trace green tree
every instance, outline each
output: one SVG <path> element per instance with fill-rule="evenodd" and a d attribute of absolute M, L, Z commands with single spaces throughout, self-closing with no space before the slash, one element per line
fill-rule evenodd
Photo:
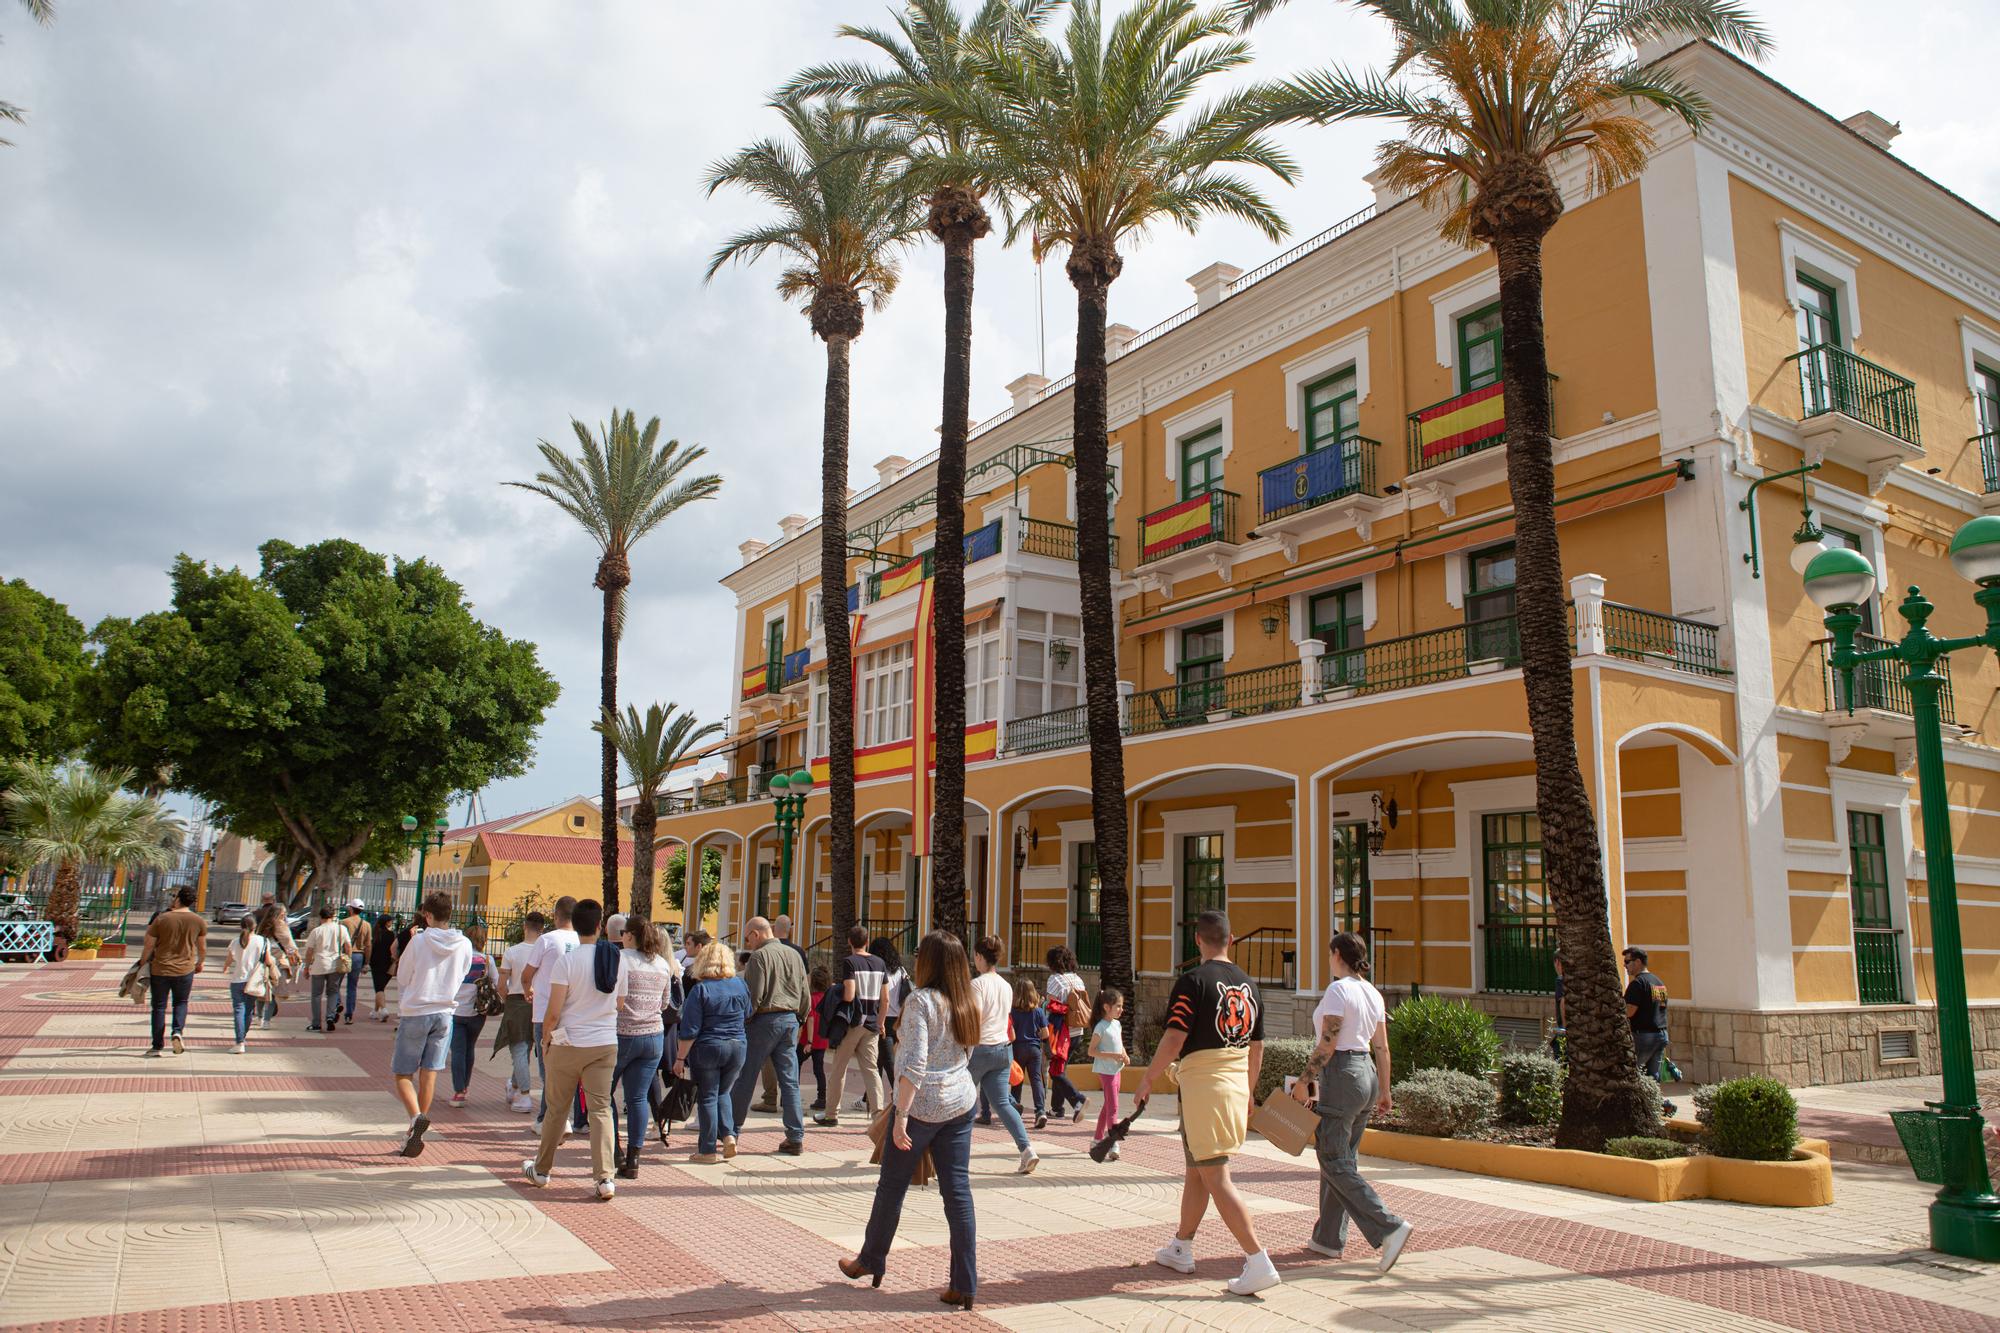
<path fill-rule="evenodd" d="M 710 195 L 726 187 L 743 188 L 774 211 L 771 221 L 731 236 L 710 260 L 709 280 L 725 265 L 778 254 L 785 262 L 776 288 L 783 298 L 803 303 L 811 329 L 825 344 L 820 571 L 828 689 L 829 798 L 832 914 L 836 931 L 844 932 L 856 918 L 855 885 L 853 674 L 846 588 L 851 345 L 863 330 L 865 307 L 882 308 L 900 281 L 901 255 L 922 225 L 900 178 L 906 143 L 873 115 L 838 100 L 789 98 L 775 104 L 786 125 L 786 137 L 764 139 L 711 166 L 705 180 Z"/>
<path fill-rule="evenodd" d="M 696 910 L 691 916 L 685 908 L 685 888 L 688 853 L 684 844 L 670 854 L 666 864 L 663 891 L 664 902 L 670 909 L 683 912 L 683 930 L 696 928 L 717 910 L 720 898 L 721 856 L 714 847 L 704 848 L 702 853 L 701 878 Z"/>
<path fill-rule="evenodd" d="M 559 691 L 529 643 L 510 639 L 474 618 L 459 586 L 427 561 L 389 561 L 349 541 L 329 541 L 302 548 L 274 540 L 263 545 L 257 577 L 181 557 L 173 568 L 173 608 L 134 620 L 108 619 L 93 632 L 104 652 L 82 691 L 94 733 L 90 749 L 98 760 L 171 773 L 172 786 L 213 802 L 223 823 L 244 835 L 272 840 L 280 829 L 314 867 L 294 902 L 318 888 L 335 891 L 355 862 L 394 859 L 400 818 L 413 813 L 426 825 L 459 793 L 526 770 L 536 729 Z"/>
<path fill-rule="evenodd" d="M 908 0 L 889 29 L 843 24 L 839 34 L 865 42 L 887 58 L 886 66 L 831 63 L 804 70 L 785 90 L 786 95 L 849 96 L 900 128 L 907 139 L 904 190 L 927 199 L 927 227 L 944 254 L 944 324 L 941 427 L 935 491 L 934 589 L 935 678 L 944 682 L 964 679 L 964 489 L 970 417 L 970 375 L 975 243 L 992 229 L 985 200 L 993 188 L 993 174 L 977 140 L 935 95 L 963 94 L 977 85 L 970 59 L 970 44 L 1003 40 L 1012 28 L 1038 24 L 1054 6 L 1046 0 L 984 0 L 967 25 L 953 0 Z M 934 924 L 963 937 L 967 913 L 964 868 L 964 700 L 960 690 L 941 689 L 934 696 L 936 747 L 931 858 Z"/>
<path fill-rule="evenodd" d="M 135 779 L 131 770 L 105 770 L 82 764 L 30 762 L 15 766 L 8 775 L 8 788 L 0 797 L 8 813 L 0 845 L 9 860 L 24 865 L 55 863 L 56 871 L 47 911 L 65 948 L 77 935 L 81 868 L 85 865 L 168 868 L 174 864 L 182 841 L 184 824 L 155 798 L 122 790 Z"/>
<path fill-rule="evenodd" d="M 17 578 L 0 585 L 0 759 L 57 759 L 73 753 L 83 741 L 83 728 L 77 713 L 77 684 L 89 669 L 84 627 L 63 605 Z"/>
<path fill-rule="evenodd" d="M 54 0 L 22 0 L 22 4 L 32 18 L 43 25 L 52 24 L 54 17 Z M 16 123 L 25 123 L 25 109 L 0 100 L 0 120 Z M 0 139 L 0 146 L 11 146 L 11 140 Z"/>
<path fill-rule="evenodd" d="M 1547 880 L 1566 966 L 1569 1072 L 1557 1145 L 1596 1150 L 1607 1138 L 1649 1133 L 1650 1111 L 1637 1072 L 1613 948 L 1596 824 L 1576 751 L 1570 639 L 1555 513 L 1553 449 L 1542 300 L 1542 245 L 1565 208 L 1550 164 L 1569 154 L 1589 164 L 1593 190 L 1607 190 L 1637 176 L 1654 148 L 1654 135 L 1636 112 L 1642 105 L 1665 109 L 1699 132 L 1709 117 L 1706 102 L 1668 67 L 1637 62 L 1633 48 L 1652 37 L 1701 36 L 1750 57 L 1762 57 L 1770 43 L 1744 5 L 1721 0 L 1354 0 L 1390 24 L 1397 49 L 1386 72 L 1353 73 L 1338 67 L 1290 80 L 1265 96 L 1263 123 L 1400 119 L 1408 131 L 1377 150 L 1384 182 L 1433 208 L 1446 239 L 1489 246 L 1497 259 L 1503 332 L 1507 472 L 1516 530 L 1518 623 Z M 1233 10 L 1247 24 L 1273 10 L 1283 0 L 1239 0 Z"/>
<path fill-rule="evenodd" d="M 692 713 L 678 713 L 675 706 L 654 703 L 642 718 L 635 707 L 628 706 L 623 715 L 608 714 L 593 726 L 600 734 L 609 736 L 637 789 L 631 822 L 634 839 L 630 909 L 652 919 L 656 832 L 660 788 L 698 742 L 723 731 L 721 723 L 698 724 Z"/>
<path fill-rule="evenodd" d="M 1248 43 L 1233 36 L 1221 12 L 1200 10 L 1189 0 L 1139 0 L 1106 27 L 1100 0 L 1076 0 L 1062 41 L 1038 31 L 1013 31 L 1002 41 L 982 43 L 972 61 L 980 80 L 974 90 L 936 94 L 939 111 L 970 130 L 1020 208 L 1008 234 L 1031 236 L 1037 257 L 1060 247 L 1077 297 L 1073 421 L 1086 710 L 1091 762 L 1092 816 L 1101 885 L 1104 983 L 1132 993 L 1133 962 L 1127 853 L 1127 817 L 1116 665 L 1118 626 L 1111 594 L 1111 528 L 1105 332 L 1109 289 L 1122 270 L 1121 246 L 1150 225 L 1168 222 L 1192 231 L 1208 214 L 1242 219 L 1275 240 L 1285 225 L 1250 181 L 1226 168 L 1243 165 L 1291 180 L 1290 159 L 1250 127 L 1255 90 L 1241 91 L 1209 106 L 1191 106 L 1196 91 L 1211 78 L 1244 67 L 1252 57 Z"/>
<path fill-rule="evenodd" d="M 546 440 L 537 443 L 546 468 L 530 482 L 508 482 L 551 500 L 588 533 L 601 549 L 593 583 L 602 593 L 600 717 L 616 715 L 619 641 L 624 627 L 626 591 L 632 582 L 631 547 L 686 504 L 715 496 L 722 480 L 714 475 L 681 476 L 707 452 L 701 446 L 682 447 L 677 439 L 659 446 L 660 419 L 652 418 L 641 431 L 631 410 L 621 417 L 614 407 L 609 427 L 601 424 L 596 438 L 582 421 L 571 419 L 581 449 L 574 458 Z M 606 812 L 601 835 L 602 898 L 607 914 L 619 909 L 616 803 L 618 758 L 612 736 L 601 736 L 601 808 Z"/>

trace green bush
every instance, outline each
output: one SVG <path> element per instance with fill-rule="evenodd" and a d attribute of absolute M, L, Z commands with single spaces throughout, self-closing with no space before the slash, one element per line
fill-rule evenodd
<path fill-rule="evenodd" d="M 1486 1079 L 1454 1070 L 1432 1068 L 1419 1070 L 1392 1087 L 1393 1102 L 1404 1126 L 1416 1133 L 1439 1137 L 1456 1137 L 1485 1128 L 1493 1118 L 1495 1103 L 1493 1087 Z"/>
<path fill-rule="evenodd" d="M 1789 1160 L 1798 1139 L 1796 1101 L 1790 1089 L 1776 1079 L 1761 1075 L 1733 1079 L 1716 1086 L 1711 1092 L 1708 1149 L 1717 1156 L 1760 1161 Z"/>
<path fill-rule="evenodd" d="M 1664 1099 L 1659 1083 L 1644 1073 L 1640 1073 L 1638 1077 L 1648 1108 L 1648 1117 L 1645 1127 L 1648 1136 L 1658 1136 L 1665 1131 L 1664 1106 Z"/>
<path fill-rule="evenodd" d="M 1285 1037 L 1268 1040 L 1264 1044 L 1262 1065 L 1254 1096 L 1260 1105 L 1273 1090 L 1282 1088 L 1284 1078 L 1303 1076 L 1307 1061 L 1316 1044 L 1313 1039 L 1304 1037 Z"/>
<path fill-rule="evenodd" d="M 1695 1089 L 1693 1096 L 1696 1114 L 1695 1118 L 1706 1132 L 1713 1125 L 1713 1104 L 1715 1092 L 1720 1085 L 1705 1085 Z"/>
<path fill-rule="evenodd" d="M 1501 1057 L 1499 1067 L 1499 1111 L 1501 1122 L 1518 1125 L 1541 1125 L 1555 1123 L 1561 1116 L 1564 1067 L 1547 1054 L 1537 1051 L 1510 1051 Z"/>
<path fill-rule="evenodd" d="M 1607 1155 L 1644 1160 L 1661 1160 L 1688 1157 L 1686 1146 L 1668 1139 L 1640 1136 L 1607 1139 L 1604 1150 Z"/>
<path fill-rule="evenodd" d="M 1420 995 L 1395 1007 L 1389 1026 L 1392 1066 L 1398 1074 L 1434 1069 L 1451 1070 L 1483 1078 L 1491 1072 L 1498 1059 L 1502 1045 L 1490 1015 L 1462 1001 Z"/>

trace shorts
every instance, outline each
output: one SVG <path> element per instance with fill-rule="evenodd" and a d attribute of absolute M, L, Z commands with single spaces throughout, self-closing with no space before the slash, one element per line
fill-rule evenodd
<path fill-rule="evenodd" d="M 1179 1129 L 1178 1134 L 1183 1149 L 1184 1159 L 1188 1167 L 1193 1168 L 1224 1166 L 1231 1160 L 1228 1154 L 1198 1161 L 1194 1158 L 1189 1147 L 1184 1126 Z"/>
<path fill-rule="evenodd" d="M 373 989 L 378 996 L 386 990 L 391 974 L 391 969 L 388 963 L 377 965 L 371 964 L 370 970 Z"/>
<path fill-rule="evenodd" d="M 442 1071 L 447 1067 L 453 1018 L 450 1013 L 404 1017 L 398 1020 L 392 1066 L 392 1074 L 402 1077 L 414 1076 L 419 1070 Z"/>

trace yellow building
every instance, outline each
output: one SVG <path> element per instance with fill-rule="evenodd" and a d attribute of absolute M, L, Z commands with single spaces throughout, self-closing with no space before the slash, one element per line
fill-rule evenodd
<path fill-rule="evenodd" d="M 1593 196 L 1578 162 L 1562 173 L 1569 209 L 1546 246 L 1546 309 L 1563 551 L 1574 602 L 1576 733 L 1602 841 L 1615 937 L 1645 947 L 1671 992 L 1675 1055 L 1699 1079 L 1765 1069 L 1798 1083 L 1936 1070 L 1930 939 L 1907 700 L 1888 674 L 1863 675 L 1848 712 L 1823 666 L 1822 626 L 1789 559 L 1801 498 L 1797 477 L 1763 486 L 1747 513 L 1751 482 L 1813 462 L 1810 501 L 1828 537 L 1867 553 L 1885 590 L 1920 582 L 1939 604 L 1938 633 L 1973 632 L 1981 617 L 1943 556 L 1951 532 L 2000 496 L 2000 224 L 1898 161 L 1879 117 L 1837 121 L 1717 49 L 1693 44 L 1666 56 L 1716 107 L 1702 137 L 1660 118 L 1658 154 L 1639 181 Z M 1525 1035 L 1550 1013 L 1552 939 L 1513 620 L 1512 560 L 1494 259 L 1445 242 L 1420 206 L 1380 193 L 1372 206 L 1247 273 L 1217 263 L 1191 278 L 1196 304 L 1146 330 L 1111 329 L 1110 408 L 1137 966 L 1149 1006 L 1187 956 L 1187 922 L 1211 903 L 1227 906 L 1282 1032 L 1311 1010 L 1335 929 L 1368 931 L 1383 985 L 1471 996 Z M 1097 954 L 1066 384 L 1021 376 L 1011 409 L 975 429 L 968 462 L 967 876 L 971 914 L 1030 962 L 1054 942 Z M 738 598 L 729 776 L 663 802 L 662 840 L 722 850 L 725 928 L 775 904 L 776 835 L 762 780 L 825 753 L 816 524 L 791 515 L 723 581 Z M 932 518 L 933 463 L 891 456 L 850 508 L 856 663 L 859 873 L 868 918 L 886 930 L 929 919 L 928 879 L 910 850 L 910 647 Z M 1976 1044 L 2000 1055 L 2000 670 L 1989 655 L 1955 659 L 1948 759 Z M 829 930 L 824 792 L 808 805 L 802 910 L 815 940 Z M 1889 599 L 1869 610 L 1873 628 L 1900 628 Z"/>
<path fill-rule="evenodd" d="M 548 807 L 447 830 L 442 845 L 428 853 L 424 878 L 426 890 L 450 893 L 458 905 L 499 914 L 513 909 L 528 893 L 539 892 L 545 902 L 568 893 L 581 897 L 594 896 L 602 881 L 587 875 L 578 880 L 574 861 L 580 847 L 590 867 L 597 867 L 602 823 L 596 802 L 579 795 Z M 587 881 L 580 893 L 573 885 Z M 629 851 L 625 862 L 629 884 Z"/>

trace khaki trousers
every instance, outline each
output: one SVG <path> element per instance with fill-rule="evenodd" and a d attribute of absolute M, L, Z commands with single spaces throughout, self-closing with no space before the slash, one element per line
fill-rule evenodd
<path fill-rule="evenodd" d="M 878 1070 L 878 1034 L 858 1024 L 849 1030 L 835 1051 L 832 1071 L 823 1115 L 828 1119 L 837 1119 L 844 1099 L 845 1076 L 850 1062 L 858 1060 L 868 1112 L 872 1120 L 881 1108 L 881 1081 Z"/>
<path fill-rule="evenodd" d="M 616 1169 L 611 1097 L 618 1047 L 614 1045 L 587 1047 L 553 1043 L 546 1048 L 545 1073 L 547 1100 L 559 1113 L 545 1116 L 536 1159 L 536 1173 L 546 1176 L 553 1167 L 555 1156 L 579 1083 L 585 1092 L 594 1180 L 612 1179 Z"/>

